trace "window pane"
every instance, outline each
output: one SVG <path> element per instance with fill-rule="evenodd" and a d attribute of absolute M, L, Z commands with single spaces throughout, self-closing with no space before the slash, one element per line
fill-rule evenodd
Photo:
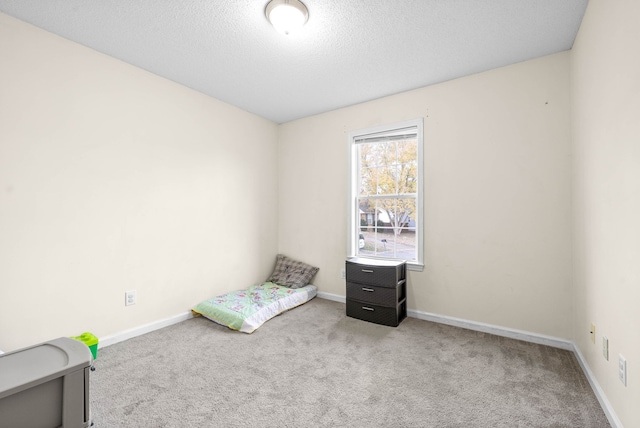
<path fill-rule="evenodd" d="M 358 255 L 365 256 L 374 256 L 412 260 L 416 260 L 416 225 L 415 221 L 416 207 L 416 198 L 359 198 L 358 203 L 360 211 L 360 223 Z"/>
<path fill-rule="evenodd" d="M 360 184 L 359 195 L 367 196 L 372 195 L 376 193 L 377 185 L 377 168 L 373 167 L 364 167 L 361 169 Z"/>
<path fill-rule="evenodd" d="M 398 163 L 398 193 L 402 194 L 413 193 L 417 193 L 417 140 L 405 140 L 397 143 Z"/>
<path fill-rule="evenodd" d="M 358 144 L 358 152 L 360 172 L 360 188 L 358 194 L 362 196 L 369 195 L 389 195 L 413 193 L 417 193 L 417 139 Z"/>

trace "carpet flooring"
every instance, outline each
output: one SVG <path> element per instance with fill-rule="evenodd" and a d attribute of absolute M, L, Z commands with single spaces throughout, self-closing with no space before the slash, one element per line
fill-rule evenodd
<path fill-rule="evenodd" d="M 250 335 L 233 331 L 200 317 L 186 321 L 100 349 L 91 378 L 91 398 L 92 418 L 97 428 L 128 427 L 501 427 L 563 427 L 602 428 L 610 425 L 572 352 L 411 318 L 405 319 L 396 329 L 345 317 L 345 304 L 317 298 L 275 318 Z"/>

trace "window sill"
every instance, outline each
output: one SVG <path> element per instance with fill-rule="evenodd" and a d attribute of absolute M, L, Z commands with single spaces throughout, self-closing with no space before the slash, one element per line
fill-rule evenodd
<path fill-rule="evenodd" d="M 407 270 L 412 271 L 422 272 L 424 269 L 424 264 L 419 262 L 411 261 L 406 261 Z M 357 256 L 359 255 L 354 255 L 350 256 L 347 256 L 347 259 L 355 258 L 364 259 L 364 260 L 369 259 L 375 261 L 384 261 L 397 262 L 402 260 L 394 259 L 387 259 L 383 258 L 369 257 L 363 255 Z"/>
<path fill-rule="evenodd" d="M 410 270 L 416 272 L 420 272 L 424 271 L 424 265 L 421 263 L 411 262 L 407 262 L 407 270 Z"/>
<path fill-rule="evenodd" d="M 407 262 L 407 270 L 412 271 L 422 272 L 424 269 L 424 264 L 416 262 Z"/>

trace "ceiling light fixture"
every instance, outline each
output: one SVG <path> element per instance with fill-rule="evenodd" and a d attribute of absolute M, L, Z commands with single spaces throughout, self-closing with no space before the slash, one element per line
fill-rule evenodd
<path fill-rule="evenodd" d="M 267 18 L 278 32 L 287 35 L 300 29 L 308 20 L 308 10 L 304 4 L 298 0 L 272 0 L 266 5 L 265 14 Z"/>

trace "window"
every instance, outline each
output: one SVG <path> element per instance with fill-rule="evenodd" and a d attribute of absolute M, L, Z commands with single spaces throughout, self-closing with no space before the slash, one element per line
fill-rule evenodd
<path fill-rule="evenodd" d="M 422 270 L 422 165 L 423 123 L 421 119 L 401 123 L 353 132 L 349 134 L 349 162 L 350 174 L 349 188 L 348 255 L 353 256 L 395 260 L 406 260 L 410 268 Z"/>

